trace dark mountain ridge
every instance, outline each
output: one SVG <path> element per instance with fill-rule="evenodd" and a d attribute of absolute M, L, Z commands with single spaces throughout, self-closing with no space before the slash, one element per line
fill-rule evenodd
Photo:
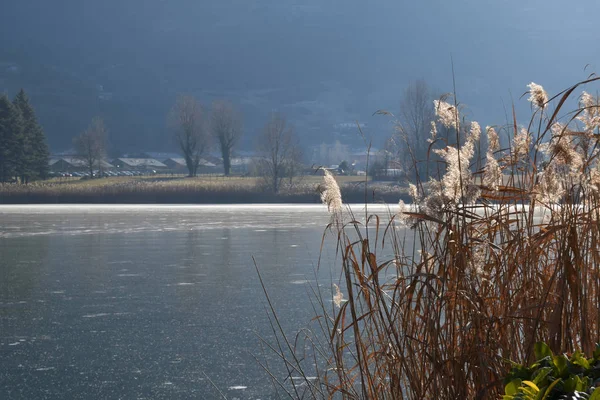
<path fill-rule="evenodd" d="M 376 109 L 397 109 L 402 90 L 411 81 L 423 78 L 440 93 L 452 90 L 452 57 L 459 100 L 470 108 L 470 114 L 482 124 L 502 124 L 506 119 L 504 110 L 515 100 L 520 117 L 526 122 L 529 116 L 527 102 L 518 100 L 530 81 L 541 82 L 552 94 L 592 72 L 600 51 L 594 42 L 593 25 L 583 17 L 600 10 L 600 4 L 586 0 L 567 12 L 536 0 L 524 4 L 516 0 L 491 4 L 470 0 L 458 3 L 439 2 L 431 5 L 420 2 L 337 0 L 218 0 L 100 0 L 22 0 L 3 3 L 0 15 L 0 90 L 13 95 L 22 87 L 29 93 L 53 150 L 69 148 L 72 138 L 83 130 L 95 114 L 105 118 L 115 152 L 173 149 L 165 118 L 178 93 L 191 93 L 206 105 L 216 98 L 227 98 L 243 109 L 245 134 L 241 147 L 250 150 L 270 111 L 284 111 L 306 145 L 333 141 L 337 125 L 354 121 L 366 123 L 366 132 L 380 146 L 391 130 L 389 119 L 371 116 Z M 356 131 L 344 135 L 357 146 L 363 142 Z M 554 57 L 558 50 L 569 51 L 569 57 Z"/>

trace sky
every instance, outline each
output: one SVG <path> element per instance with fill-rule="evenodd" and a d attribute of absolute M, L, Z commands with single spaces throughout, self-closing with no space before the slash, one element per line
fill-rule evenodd
<path fill-rule="evenodd" d="M 0 15 L 0 48 L 26 56 L 28 63 L 48 65 L 96 91 L 98 87 L 114 95 L 112 108 L 102 105 L 82 112 L 81 124 L 99 110 L 119 108 L 112 117 L 114 128 L 122 135 L 131 135 L 130 145 L 146 134 L 156 148 L 163 144 L 164 118 L 177 93 L 192 93 L 208 104 L 214 98 L 229 98 L 243 109 L 246 118 L 247 144 L 272 110 L 284 111 L 299 130 L 322 137 L 336 124 L 358 120 L 382 137 L 388 125 L 371 116 L 376 109 L 397 110 L 403 90 L 412 80 L 423 79 L 439 93 L 452 91 L 454 77 L 458 100 L 467 106 L 468 117 L 485 125 L 502 124 L 513 101 L 520 121 L 527 122 L 530 108 L 522 95 L 531 81 L 542 84 L 552 95 L 599 69 L 600 48 L 597 44 L 596 16 L 600 14 L 600 1 L 582 0 L 574 3 L 554 0 L 462 0 L 458 1 L 338 0 L 103 0 L 21 0 L 3 5 Z M 41 84 L 28 83 L 33 93 L 43 91 Z M 72 126 L 73 136 L 81 126 Z"/>

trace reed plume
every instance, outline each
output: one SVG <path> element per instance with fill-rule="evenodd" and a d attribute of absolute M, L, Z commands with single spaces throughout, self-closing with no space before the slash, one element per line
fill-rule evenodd
<path fill-rule="evenodd" d="M 446 142 L 432 133 L 432 142 L 445 167 L 437 178 L 415 183 L 407 189 L 414 204 L 398 203 L 398 212 L 390 211 L 387 224 L 382 222 L 386 216 L 367 215 L 336 226 L 341 282 L 348 299 L 332 312 L 316 293 L 319 313 L 314 320 L 323 334 L 312 336 L 319 355 L 317 381 L 306 379 L 297 397 L 357 399 L 495 399 L 503 394 L 503 379 L 514 362 L 530 364 L 533 360 L 535 342 L 545 341 L 555 354 L 581 350 L 589 354 L 600 340 L 600 214 L 598 146 L 597 100 L 585 92 L 580 99 L 580 108 L 568 114 L 559 112 L 576 87 L 598 81 L 595 77 L 563 91 L 554 110 L 548 110 L 548 96 L 540 85 L 529 84 L 534 117 L 539 129 L 518 129 L 516 123 L 500 128 L 513 136 L 509 155 L 501 150 L 497 129 L 486 127 L 488 144 L 483 171 L 472 171 L 478 160 L 474 148 L 479 139 L 478 125 L 472 122 L 467 133 L 460 127 L 461 116 L 455 106 L 436 100 L 436 122 L 466 134 L 464 141 Z M 333 177 L 325 175 L 325 186 L 333 189 L 322 194 L 323 202 L 336 211 L 342 206 Z M 286 360 L 295 369 L 309 375 L 298 362 Z M 336 299 L 343 287 L 334 287 Z M 558 115 L 570 116 L 569 120 L 559 120 Z M 483 174 L 480 184 L 474 177 Z M 583 124 L 583 133 L 575 124 Z"/>
<path fill-rule="evenodd" d="M 341 213 L 343 203 L 342 201 L 341 192 L 337 182 L 335 178 L 328 170 L 324 170 L 324 176 L 323 183 L 321 187 L 321 200 L 323 204 L 327 206 L 329 212 L 333 214 Z"/>

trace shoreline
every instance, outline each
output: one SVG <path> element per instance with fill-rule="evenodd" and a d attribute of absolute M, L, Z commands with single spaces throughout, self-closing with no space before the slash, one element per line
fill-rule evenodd
<path fill-rule="evenodd" d="M 179 196 L 117 195 L 99 196 L 91 196 L 67 194 L 55 196 L 37 195 L 0 195 L 0 205 L 62 205 L 76 204 L 137 205 L 226 205 L 255 204 L 288 204 L 315 205 L 322 204 L 319 195 L 276 195 L 265 193 L 258 193 L 253 195 L 233 196 L 222 195 L 198 196 L 183 195 Z M 407 199 L 404 194 L 391 194 L 379 195 L 370 193 L 367 199 L 367 204 L 395 204 L 401 199 Z M 352 195 L 344 197 L 344 203 L 365 204 L 364 193 L 362 196 Z"/>
<path fill-rule="evenodd" d="M 303 184 L 289 187 L 276 194 L 246 181 L 235 181 L 230 184 L 226 183 L 213 184 L 204 182 L 189 184 L 189 181 L 166 182 L 131 181 L 105 182 L 99 181 L 89 184 L 78 182 L 63 184 L 49 184 L 18 186 L 5 185 L 0 187 L 0 205 L 51 204 L 188 204 L 192 205 L 209 204 L 321 204 L 318 184 Z M 406 189 L 388 184 L 370 183 L 365 191 L 364 181 L 362 184 L 348 183 L 339 185 L 344 203 L 381 203 L 394 204 L 401 200 L 408 200 Z"/>

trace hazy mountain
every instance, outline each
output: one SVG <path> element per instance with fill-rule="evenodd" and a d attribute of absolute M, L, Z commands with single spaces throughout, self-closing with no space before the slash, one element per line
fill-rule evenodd
<path fill-rule="evenodd" d="M 266 0 L 102 0 L 16 0 L 4 2 L 0 14 L 0 89 L 13 94 L 22 86 L 29 92 L 54 151 L 70 146 L 71 138 L 84 129 L 93 115 L 101 114 L 106 120 L 114 147 L 124 151 L 142 148 L 150 150 L 169 149 L 172 145 L 165 127 L 165 117 L 178 92 L 193 93 L 208 105 L 213 98 L 228 98 L 242 107 L 245 117 L 246 136 L 243 146 L 252 147 L 253 137 L 273 108 L 285 112 L 308 144 L 331 139 L 336 124 L 359 120 L 377 140 L 389 133 L 388 119 L 370 116 L 378 108 L 396 109 L 402 90 L 410 80 L 423 78 L 441 92 L 452 91 L 452 57 L 459 99 L 469 106 L 471 115 L 484 125 L 504 122 L 504 104 L 509 109 L 512 95 L 520 114 L 527 116 L 527 105 L 518 100 L 528 82 L 535 81 L 554 92 L 592 72 L 599 55 L 592 18 L 600 9 L 596 1 L 580 1 L 566 8 L 563 2 L 534 0 L 526 1 L 483 2 L 476 0 L 448 1 Z M 349 138 L 361 142 L 352 129 Z"/>

